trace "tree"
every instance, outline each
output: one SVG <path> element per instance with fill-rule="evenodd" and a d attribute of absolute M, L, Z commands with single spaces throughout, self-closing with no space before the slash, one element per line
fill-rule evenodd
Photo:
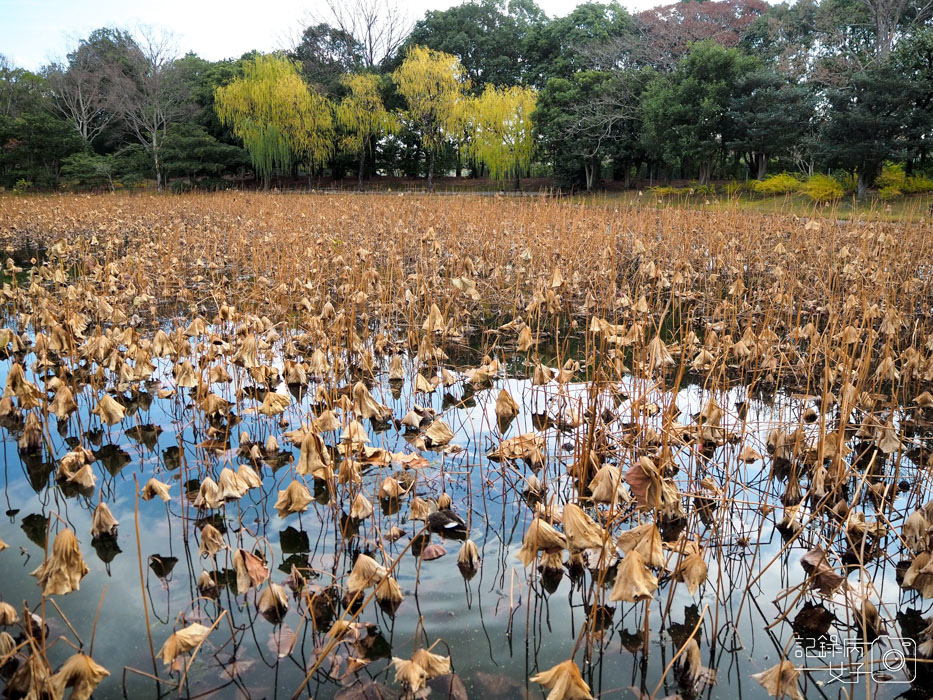
<path fill-rule="evenodd" d="M 379 77 L 373 74 L 352 74 L 344 76 L 341 82 L 348 91 L 348 95 L 342 100 L 337 108 L 337 121 L 344 130 L 343 147 L 359 155 L 359 168 L 358 173 L 359 189 L 363 189 L 363 177 L 366 152 L 374 140 L 381 135 L 394 132 L 398 126 L 397 119 L 385 109 L 379 89 Z"/>
<path fill-rule="evenodd" d="M 63 118 L 70 123 L 85 143 L 90 144 L 110 123 L 114 116 L 113 110 L 108 107 L 108 97 L 114 88 L 110 81 L 113 77 L 113 66 L 121 63 L 125 65 L 127 56 L 134 50 L 135 42 L 129 33 L 119 29 L 103 28 L 94 31 L 73 50 L 68 54 L 66 63 L 53 63 L 45 68 L 44 73 L 55 110 Z"/>
<path fill-rule="evenodd" d="M 462 68 L 457 57 L 415 45 L 409 50 L 403 63 L 392 75 L 401 95 L 405 98 L 407 106 L 406 117 L 420 133 L 422 144 L 428 152 L 427 177 L 429 191 L 433 191 L 433 170 L 438 151 L 443 147 L 450 132 L 456 130 L 466 87 Z"/>
<path fill-rule="evenodd" d="M 110 87 L 108 106 L 119 118 L 127 129 L 147 151 L 152 159 L 158 189 L 164 185 L 161 159 L 162 144 L 169 126 L 191 111 L 185 84 L 177 67 L 170 37 L 147 32 L 142 34 L 139 40 L 128 47 L 122 61 L 110 65 L 109 79 Z"/>
<path fill-rule="evenodd" d="M 361 49 L 362 67 L 370 71 L 379 68 L 385 60 L 395 54 L 403 44 L 411 28 L 411 23 L 399 5 L 393 0 L 325 0 L 330 16 L 324 18 L 327 23 L 332 24 L 346 36 L 352 37 Z"/>
<path fill-rule="evenodd" d="M 529 63 L 526 82 L 542 89 L 551 77 L 571 78 L 575 72 L 586 70 L 607 70 L 624 66 L 619 64 L 620 46 L 628 46 L 634 36 L 635 26 L 631 16 L 617 1 L 605 3 L 589 2 L 578 5 L 569 15 L 548 22 L 531 26 L 525 48 Z"/>
<path fill-rule="evenodd" d="M 641 105 L 645 143 L 669 163 L 680 161 L 682 168 L 690 164 L 697 168 L 699 184 L 704 185 L 709 183 L 717 157 L 723 154 L 728 125 L 727 111 L 736 85 L 742 77 L 756 68 L 757 62 L 735 49 L 727 49 L 711 41 L 703 41 L 693 45 L 688 55 L 681 60 L 676 71 L 669 75 L 660 75 L 649 83 L 642 97 Z"/>
<path fill-rule="evenodd" d="M 691 43 L 710 40 L 727 48 L 734 47 L 740 42 L 749 26 L 768 11 L 768 4 L 762 0 L 685 0 L 680 2 L 656 7 L 639 13 L 635 19 L 644 39 L 644 60 L 658 69 L 669 70 L 675 68 L 680 59 L 688 54 Z"/>
<path fill-rule="evenodd" d="M 329 103 L 301 80 L 296 64 L 283 55 L 259 55 L 243 63 L 243 76 L 226 86 L 217 88 L 215 98 L 217 113 L 222 123 L 230 125 L 237 137 L 242 140 L 258 176 L 263 180 L 264 187 L 268 188 L 274 169 L 289 169 L 294 162 L 304 162 L 313 167 L 323 164 L 333 151 L 333 120 Z"/>
<path fill-rule="evenodd" d="M 539 95 L 533 117 L 543 147 L 552 165 L 555 178 L 559 183 L 575 186 L 581 184 L 589 191 L 595 184 L 606 143 L 615 136 L 617 123 L 587 119 L 588 110 L 606 95 L 611 94 L 612 73 L 598 71 L 578 71 L 569 78 L 551 78 Z"/>
<path fill-rule="evenodd" d="M 772 71 L 757 71 L 743 77 L 738 81 L 728 107 L 728 147 L 744 154 L 754 176 L 760 180 L 766 176 L 769 158 L 778 155 L 789 154 L 809 127 L 813 115 L 812 92 L 806 85 L 796 85 Z"/>
<path fill-rule="evenodd" d="M 857 173 L 857 197 L 863 198 L 880 173 L 885 160 L 895 157 L 904 157 L 910 145 L 911 125 L 916 123 L 917 86 L 898 72 L 889 60 L 856 73 L 846 86 L 826 91 L 826 124 L 819 141 L 827 164 Z"/>
<path fill-rule="evenodd" d="M 520 87 L 497 88 L 488 84 L 482 95 L 473 101 L 475 115 L 472 151 L 476 159 L 487 166 L 491 178 L 499 181 L 514 177 L 516 192 L 520 189 L 519 177 L 530 165 L 534 147 L 534 132 L 532 117 L 536 103 L 536 93 L 533 89 Z"/>
<path fill-rule="evenodd" d="M 429 11 L 416 24 L 406 42 L 408 46 L 420 45 L 458 57 L 464 68 L 465 74 L 478 94 L 489 83 L 499 86 L 517 85 L 524 82 L 529 68 L 525 43 L 532 26 L 541 25 L 547 20 L 540 8 L 531 0 L 480 0 L 464 3 L 443 11 Z"/>
<path fill-rule="evenodd" d="M 360 42 L 351 34 L 344 30 L 325 23 L 319 23 L 307 27 L 290 53 L 291 57 L 300 63 L 303 77 L 313 86 L 325 95 L 334 96 L 339 91 L 341 77 L 345 74 L 358 71 L 364 66 L 364 49 Z"/>

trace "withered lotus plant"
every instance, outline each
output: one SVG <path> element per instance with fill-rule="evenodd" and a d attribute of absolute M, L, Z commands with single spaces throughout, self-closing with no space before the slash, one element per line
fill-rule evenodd
<path fill-rule="evenodd" d="M 198 623 L 194 623 L 168 636 L 160 649 L 159 654 L 162 658 L 164 665 L 171 666 L 179 656 L 196 648 L 206 639 L 211 629 Z"/>
<path fill-rule="evenodd" d="M 589 686 L 583 679 L 579 668 L 571 658 L 545 671 L 540 672 L 531 677 L 530 681 L 544 686 L 550 690 L 546 700 L 593 700 Z"/>
<path fill-rule="evenodd" d="M 81 580 L 88 573 L 88 569 L 81 555 L 78 540 L 70 529 L 63 529 L 57 535 L 53 544 L 51 556 L 47 558 L 45 562 L 32 572 L 43 589 L 43 595 L 63 595 L 79 589 Z"/>

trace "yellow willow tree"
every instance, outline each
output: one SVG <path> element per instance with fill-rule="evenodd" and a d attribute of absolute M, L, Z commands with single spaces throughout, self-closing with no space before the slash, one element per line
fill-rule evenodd
<path fill-rule="evenodd" d="M 499 181 L 514 178 L 516 190 L 520 187 L 519 176 L 528 170 L 533 153 L 534 141 L 534 131 L 531 115 L 535 108 L 537 95 L 534 89 L 516 86 L 501 89 L 488 84 L 483 93 L 474 100 L 473 129 L 471 145 L 471 153 L 476 160 L 485 164 L 492 178 Z"/>
<path fill-rule="evenodd" d="M 337 119 L 344 132 L 341 145 L 348 150 L 359 154 L 359 187 L 362 191 L 366 150 L 370 147 L 373 139 L 387 133 L 394 133 L 398 127 L 398 120 L 385 109 L 379 90 L 379 77 L 373 74 L 351 74 L 341 77 L 341 83 L 349 91 L 337 107 Z"/>
<path fill-rule="evenodd" d="M 464 69 L 455 56 L 416 45 L 409 50 L 402 64 L 392 75 L 407 104 L 406 117 L 420 134 L 423 145 L 428 153 L 427 177 L 429 190 L 433 191 L 433 172 L 437 153 L 444 145 L 450 132 L 457 130 L 461 117 L 461 107 L 468 85 L 464 78 Z"/>
<path fill-rule="evenodd" d="M 264 187 L 268 187 L 275 168 L 286 170 L 296 163 L 304 163 L 312 167 L 322 165 L 333 152 L 334 123 L 330 103 L 302 81 L 296 64 L 281 55 L 267 54 L 244 61 L 242 76 L 215 91 L 215 108 L 221 122 L 231 127 L 235 135 L 242 140 L 258 176 L 262 178 Z"/>

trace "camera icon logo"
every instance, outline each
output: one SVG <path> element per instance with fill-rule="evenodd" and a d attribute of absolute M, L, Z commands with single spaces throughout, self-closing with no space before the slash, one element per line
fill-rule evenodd
<path fill-rule="evenodd" d="M 866 661 L 866 672 L 870 674 L 875 683 L 910 683 L 916 679 L 916 670 L 917 648 L 916 641 L 910 638 L 892 637 L 885 635 L 875 640 L 868 648 L 868 653 Z"/>

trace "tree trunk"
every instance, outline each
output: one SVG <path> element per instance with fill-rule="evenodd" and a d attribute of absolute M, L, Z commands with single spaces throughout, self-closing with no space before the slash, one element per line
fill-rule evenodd
<path fill-rule="evenodd" d="M 433 175 L 435 159 L 435 153 L 436 149 L 432 148 L 430 152 L 428 164 L 428 176 L 427 180 L 428 184 L 428 191 L 433 193 L 434 189 Z"/>
<path fill-rule="evenodd" d="M 514 182 L 516 192 L 520 192 L 521 190 L 520 181 L 520 177 L 518 171 L 519 170 L 516 170 Z"/>
<path fill-rule="evenodd" d="M 868 173 L 863 169 L 859 169 L 857 176 L 857 198 L 860 200 L 864 199 L 867 194 L 869 186 L 869 178 Z"/>
<path fill-rule="evenodd" d="M 154 164 L 154 168 L 157 182 L 157 190 L 161 191 L 163 186 L 162 179 L 159 156 L 159 145 L 157 132 L 153 132 L 152 137 L 152 151 Z"/>
<path fill-rule="evenodd" d="M 701 162 L 699 169 L 699 186 L 705 186 L 709 184 L 713 167 L 713 163 L 712 160 L 706 160 Z"/>
<path fill-rule="evenodd" d="M 358 179 L 358 187 L 361 192 L 363 189 L 363 181 L 365 158 L 365 149 L 361 149 L 359 162 Z"/>
<path fill-rule="evenodd" d="M 766 177 L 767 171 L 768 159 L 767 155 L 763 153 L 756 154 L 757 162 L 757 180 L 762 180 Z"/>

